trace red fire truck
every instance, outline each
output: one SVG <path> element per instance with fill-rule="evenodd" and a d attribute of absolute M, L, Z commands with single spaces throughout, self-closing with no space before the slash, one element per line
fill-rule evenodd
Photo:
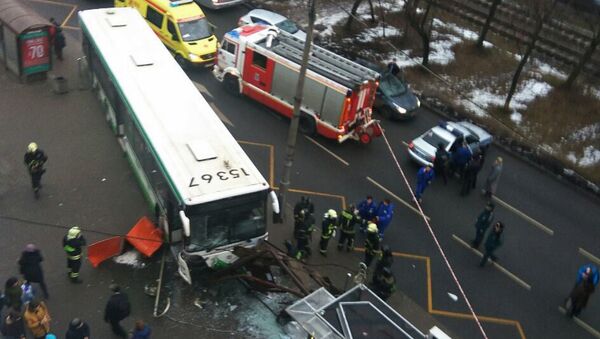
<path fill-rule="evenodd" d="M 325 137 L 343 142 L 348 139 L 359 140 L 366 145 L 373 137 L 381 136 L 381 128 L 377 120 L 372 119 L 372 107 L 379 80 L 378 73 L 313 44 L 305 81 L 299 126 L 300 131 L 309 135 L 317 133 Z M 285 116 L 291 117 L 293 113 L 293 104 L 303 51 L 304 41 L 284 31 L 262 25 L 247 25 L 235 29 L 225 34 L 218 51 L 218 57 L 213 73 L 218 80 L 223 83 L 226 89 L 237 94 L 243 94 L 267 106 Z"/>

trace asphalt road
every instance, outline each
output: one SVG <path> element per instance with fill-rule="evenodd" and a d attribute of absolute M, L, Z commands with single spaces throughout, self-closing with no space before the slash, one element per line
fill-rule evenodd
<path fill-rule="evenodd" d="M 494 157 L 503 156 L 505 163 L 498 193 L 496 217 L 506 224 L 504 245 L 498 250 L 499 262 L 512 276 L 494 267 L 477 268 L 479 257 L 458 240 L 469 242 L 474 233 L 472 223 L 485 204 L 477 192 L 465 198 L 458 196 L 459 184 L 453 179 L 446 187 L 438 180 L 425 192 L 423 208 L 441 245 L 477 314 L 483 317 L 483 326 L 490 338 L 594 338 L 581 324 L 564 317 L 557 309 L 572 287 L 578 266 L 591 260 L 585 253 L 600 257 L 599 204 L 597 200 L 493 146 L 489 151 L 482 175 L 486 174 Z M 299 136 L 291 188 L 312 193 L 317 206 L 317 215 L 332 207 L 340 209 L 343 196 L 347 203 L 354 202 L 371 193 L 378 199 L 391 196 L 396 207 L 394 219 L 384 241 L 400 254 L 394 266 L 399 288 L 462 338 L 481 337 L 473 320 L 467 318 L 468 309 L 462 299 L 454 303 L 447 293 L 460 294 L 420 215 L 402 203 L 412 201 L 383 139 L 377 139 L 368 147 L 350 142 L 340 145 L 321 138 L 314 139 L 321 147 L 304 137 Z M 63 188 L 72 184 L 76 189 L 70 194 L 64 194 L 86 208 L 81 210 L 62 205 L 60 212 L 53 206 L 30 208 L 33 203 L 28 191 L 18 190 L 15 185 L 27 185 L 22 177 L 3 190 L 2 211 L 19 215 L 29 210 L 27 217 L 36 220 L 49 220 L 58 223 L 100 223 L 113 226 L 115 233 L 125 221 L 133 223 L 146 208 L 124 159 L 111 164 L 110 173 L 123 173 L 119 179 L 102 183 L 111 187 L 111 195 L 101 193 L 92 200 L 85 193 L 88 189 L 97 192 L 98 187 L 85 187 L 101 176 L 102 157 L 114 156 L 117 146 L 113 142 L 112 149 L 97 150 L 96 141 L 110 138 L 108 129 L 101 132 L 72 135 L 62 133 L 76 117 L 66 117 L 55 114 L 51 116 L 52 129 L 44 129 L 45 120 L 36 122 L 35 117 L 14 117 L 9 121 L 4 115 L 0 129 L 5 136 L 4 150 L 23 148 L 31 137 L 28 130 L 45 131 L 42 139 L 56 150 L 51 153 L 52 163 L 63 164 L 55 173 Z M 277 184 L 281 174 L 288 121 L 254 102 L 225 93 L 209 72 L 189 72 L 202 92 L 229 124 L 229 129 L 238 140 L 273 146 L 274 152 L 274 173 L 270 173 L 269 157 L 263 146 L 244 146 L 263 173 Z M 403 170 L 413 185 L 417 168 L 409 161 L 404 144 L 442 119 L 434 113 L 422 108 L 414 120 L 406 122 L 383 122 L 387 136 Z M 74 10 L 111 5 L 107 2 L 69 0 L 59 4 L 49 1 L 30 1 L 43 16 L 66 19 L 72 36 L 77 37 Z M 47 235 L 59 239 L 62 229 L 42 234 L 34 227 L 3 221 L 2 226 L 8 236 L 5 248 L 15 254 L 27 238 L 42 242 Z M 247 11 L 240 7 L 220 12 L 207 12 L 209 19 L 216 24 L 219 36 Z M 593 294 L 580 319 L 591 327 L 600 330 L 600 300 Z M 75 140 L 89 144 L 90 154 L 77 154 L 76 161 L 67 167 L 71 160 L 70 145 Z M 103 271 L 95 272 L 100 283 L 89 288 L 90 299 L 104 295 Z M 78 120 L 81 128 L 91 132 L 93 124 L 102 124 L 101 117 L 93 120 Z M 57 249 L 46 264 L 61 267 L 62 253 Z M 9 164 L 20 162 L 20 152 L 2 166 L 9 174 L 14 171 Z M 416 258 L 429 258 L 431 273 L 428 277 L 423 260 Z M 88 104 L 100 110 L 91 97 Z M 431 283 L 431 297 L 427 288 L 428 278 Z M 5 262 L 2 273 L 11 267 Z M 120 189 L 114 201 L 114 188 Z M 54 102 L 57 108 L 64 103 Z"/>

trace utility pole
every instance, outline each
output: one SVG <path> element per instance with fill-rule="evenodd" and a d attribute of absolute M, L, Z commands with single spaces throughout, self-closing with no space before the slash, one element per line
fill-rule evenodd
<path fill-rule="evenodd" d="M 280 215 L 283 221 L 286 217 L 286 213 L 287 193 L 289 189 L 290 179 L 294 157 L 299 123 L 300 111 L 303 95 L 303 90 L 310 52 L 311 50 L 313 35 L 313 30 L 315 19 L 315 4 L 316 0 L 309 0 L 309 19 L 306 39 L 304 46 L 301 66 L 295 94 L 293 113 L 288 133 L 286 152 L 286 157 L 284 163 L 283 175 L 279 187 Z"/>

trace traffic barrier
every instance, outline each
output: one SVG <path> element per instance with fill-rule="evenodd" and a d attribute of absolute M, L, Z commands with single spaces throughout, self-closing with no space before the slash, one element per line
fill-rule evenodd
<path fill-rule="evenodd" d="M 156 227 L 150 219 L 144 216 L 145 217 L 140 218 L 134 227 L 129 232 L 126 237 L 126 240 L 130 243 L 141 253 L 148 257 L 152 256 L 162 245 L 163 241 L 163 233 L 161 229 Z"/>
<path fill-rule="evenodd" d="M 116 236 L 95 243 L 88 246 L 88 259 L 94 268 L 97 268 L 99 264 L 108 259 L 120 254 L 122 250 L 122 236 Z"/>

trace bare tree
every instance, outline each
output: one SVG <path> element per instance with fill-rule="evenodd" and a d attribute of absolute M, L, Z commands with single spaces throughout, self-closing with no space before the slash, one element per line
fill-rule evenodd
<path fill-rule="evenodd" d="M 419 9 L 419 4 L 420 0 L 405 0 L 404 14 L 409 25 L 414 29 L 421 39 L 423 52 L 422 53 L 422 65 L 427 66 L 428 65 L 430 50 L 430 45 L 432 26 L 432 18 L 428 18 L 431 11 L 432 3 L 430 0 L 425 0 L 425 9 L 423 10 Z"/>
<path fill-rule="evenodd" d="M 493 19 L 497 8 L 502 1 L 503 0 L 493 0 L 492 4 L 491 5 L 483 27 L 479 35 L 476 45 L 477 47 L 481 48 L 482 46 Z"/>
<path fill-rule="evenodd" d="M 588 46 L 576 65 L 572 70 L 567 79 L 562 86 L 565 88 L 570 88 L 573 84 L 584 68 L 585 66 L 590 60 L 596 49 L 600 43 L 600 21 L 598 18 L 599 13 L 586 14 L 585 19 L 589 26 L 592 36 Z"/>
<path fill-rule="evenodd" d="M 529 7 L 531 11 L 529 16 L 534 19 L 535 24 L 533 30 L 530 35 L 526 50 L 521 59 L 513 76 L 510 88 L 503 108 L 505 112 L 509 112 L 509 106 L 517 87 L 521 73 L 531 54 L 534 48 L 536 43 L 539 39 L 540 35 L 545 23 L 549 20 L 557 4 L 557 0 L 529 0 Z"/>
<path fill-rule="evenodd" d="M 350 14 L 344 28 L 345 28 L 346 31 L 349 31 L 352 25 L 355 16 L 356 16 L 358 9 L 364 0 L 354 0 L 354 2 L 350 12 Z M 371 16 L 371 20 L 373 23 L 376 22 L 373 4 L 372 5 L 372 0 L 368 0 L 368 1 L 370 8 Z"/>

